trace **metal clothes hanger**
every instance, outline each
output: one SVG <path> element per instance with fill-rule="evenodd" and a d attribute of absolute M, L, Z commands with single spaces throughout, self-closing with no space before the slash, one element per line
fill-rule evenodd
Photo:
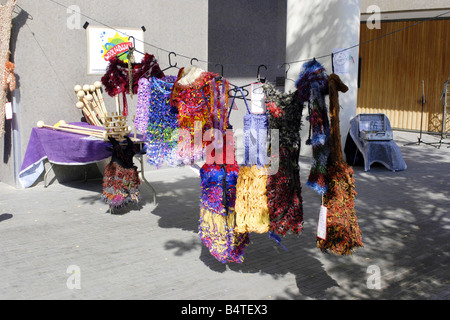
<path fill-rule="evenodd" d="M 146 54 L 140 51 L 135 48 L 135 40 L 134 36 L 128 36 L 129 40 L 132 39 L 132 43 L 133 43 L 131 47 L 129 47 L 129 50 L 117 55 L 118 58 L 125 54 L 129 54 L 135 51 L 136 52 L 140 53 L 140 54 L 144 55 Z"/>
<path fill-rule="evenodd" d="M 166 68 L 162 70 L 163 72 L 171 68 L 175 68 L 179 69 L 179 67 L 177 67 L 177 61 L 174 65 L 173 63 L 172 65 L 171 58 L 172 53 L 175 57 L 176 55 L 176 53 L 172 51 L 173 52 L 169 52 L 168 56 L 169 62 L 169 67 Z M 191 61 L 192 63 L 192 60 Z"/>
<path fill-rule="evenodd" d="M 285 72 L 285 79 L 288 80 L 295 82 L 295 80 L 288 78 L 288 72 L 290 69 L 290 64 L 288 63 L 284 63 L 279 67 L 281 68 L 285 65 L 287 65 L 287 70 Z"/>
<path fill-rule="evenodd" d="M 259 82 L 264 83 L 265 83 L 266 79 L 267 78 L 261 78 L 260 75 L 260 68 L 262 67 L 266 68 L 264 69 L 267 70 L 267 66 L 266 66 L 263 64 L 262 64 L 258 66 L 257 74 L 257 78 Z"/>

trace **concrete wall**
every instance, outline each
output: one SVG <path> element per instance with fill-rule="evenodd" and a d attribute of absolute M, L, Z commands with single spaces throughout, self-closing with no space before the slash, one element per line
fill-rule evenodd
<path fill-rule="evenodd" d="M 167 1 L 163 0 L 139 0 L 117 1 L 98 0 L 94 1 L 82 0 L 56 0 L 61 6 L 51 1 L 37 1 L 19 0 L 14 14 L 11 44 L 12 59 L 16 66 L 17 89 L 14 93 L 14 123 L 7 122 L 7 133 L 0 143 L 0 147 L 3 152 L 3 160 L 0 164 L 0 180 L 15 186 L 15 175 L 20 168 L 27 146 L 31 131 L 39 119 L 52 125 L 62 119 L 68 121 L 79 121 L 81 114 L 75 107 L 76 98 L 73 88 L 75 84 L 91 83 L 100 79 L 102 75 L 87 75 L 87 48 L 86 32 L 82 27 L 86 20 L 93 26 L 104 24 L 117 28 L 139 28 L 144 25 L 147 30 L 144 36 L 144 40 L 161 48 L 201 60 L 206 60 L 208 55 L 207 41 L 208 19 L 208 3 L 204 0 Z M 82 15 L 79 28 L 73 29 L 68 28 L 67 21 L 74 14 L 65 8 L 73 5 L 79 6 Z M 168 65 L 168 53 L 146 44 L 145 50 L 157 57 L 162 69 Z M 76 170 L 64 170 L 58 176 L 58 180 L 72 179 Z M 179 66 L 188 64 L 190 61 L 178 55 L 175 59 Z M 105 95 L 106 105 L 114 112 L 115 105 L 113 100 Z M 136 99 L 129 99 L 130 114 L 135 112 Z M 176 74 L 178 69 L 171 69 L 168 74 Z"/>
<path fill-rule="evenodd" d="M 75 107 L 76 98 L 73 89 L 75 84 L 92 83 L 102 76 L 87 75 L 86 31 L 81 27 L 86 20 L 93 26 L 104 24 L 115 27 L 132 28 L 146 27 L 145 42 L 179 54 L 173 59 L 180 67 L 189 65 L 192 57 L 199 59 L 198 66 L 211 71 L 220 72 L 221 68 L 215 64 L 224 64 L 223 75 L 235 85 L 244 85 L 256 81 L 258 65 L 264 64 L 268 69 L 261 69 L 261 76 L 274 83 L 277 77 L 285 76 L 284 62 L 305 59 L 331 53 L 332 49 L 350 46 L 359 43 L 360 9 L 360 0 L 305 1 L 237 0 L 224 1 L 188 0 L 181 1 L 147 0 L 113 1 L 57 0 L 62 6 L 50 1 L 33 1 L 19 0 L 14 20 L 11 45 L 18 83 L 18 88 L 14 93 L 15 118 L 0 146 L 4 151 L 4 160 L 0 165 L 0 180 L 15 185 L 15 175 L 20 168 L 32 129 L 40 119 L 51 125 L 62 119 L 69 121 L 78 121 L 81 115 Z M 356 96 L 358 48 L 349 51 L 355 62 L 351 64 L 350 73 L 341 77 L 351 90 L 340 98 L 344 109 L 341 113 L 341 130 L 346 136 L 348 120 L 356 113 Z M 73 5 L 79 6 L 82 15 L 79 28 L 71 30 L 67 26 L 67 20 L 73 14 L 65 8 Z M 168 52 L 146 45 L 145 50 L 156 56 L 162 68 L 168 66 Z M 237 111 L 233 111 L 231 122 L 236 129 L 242 128 L 242 117 L 247 111 L 240 100 Z M 287 77 L 296 80 L 302 64 L 291 64 Z M 62 170 L 57 180 L 71 180 L 76 170 Z M 285 86 L 279 86 L 280 90 L 293 91 L 293 81 L 286 80 Z M 128 99 L 131 115 L 136 108 L 136 99 Z M 331 70 L 330 58 L 319 60 L 327 69 Z M 107 106 L 114 110 L 114 101 L 105 95 Z M 307 137 L 308 127 L 306 121 L 302 133 L 303 139 Z M 178 69 L 169 69 L 168 74 L 176 74 Z M 307 152 L 310 148 L 303 146 L 302 153 Z"/>
<path fill-rule="evenodd" d="M 223 64 L 223 74 L 233 85 L 244 86 L 251 83 L 257 82 L 258 66 L 263 65 L 267 66 L 260 68 L 260 76 L 275 84 L 276 77 L 284 75 L 284 69 L 279 67 L 286 59 L 286 34 L 287 0 L 274 1 L 270 0 L 235 0 L 223 1 L 209 0 L 209 7 L 208 58 L 209 64 L 209 70 L 220 73 L 222 67 L 216 64 Z M 242 130 L 243 124 L 243 117 L 247 111 L 243 99 L 236 99 L 238 110 L 233 110 L 230 117 L 230 122 L 235 132 L 237 147 L 237 157 L 242 156 L 243 152 Z M 250 94 L 247 98 L 250 104 Z M 279 90 L 285 90 L 281 86 Z M 249 87 L 244 88 L 250 91 Z"/>
<path fill-rule="evenodd" d="M 287 27 L 287 38 L 286 61 L 293 62 L 317 57 L 318 61 L 324 66 L 328 73 L 332 73 L 331 57 L 318 58 L 325 55 L 330 55 L 334 49 L 341 49 L 350 47 L 359 43 L 360 18 L 360 0 L 332 0 L 328 1 L 312 0 L 308 1 L 288 0 Z M 359 47 L 349 50 L 351 60 L 348 74 L 338 74 L 342 80 L 349 88 L 348 92 L 340 95 L 340 103 L 342 107 L 340 117 L 342 144 L 344 145 L 348 131 L 350 119 L 356 115 L 357 99 L 358 57 Z M 294 80 L 298 78 L 299 73 L 304 62 L 291 64 L 288 71 L 288 78 L 293 80 L 286 80 L 286 91 L 295 90 Z M 311 147 L 304 144 L 308 134 L 309 124 L 304 120 L 304 126 L 301 133 L 303 141 L 301 155 L 311 155 Z"/>

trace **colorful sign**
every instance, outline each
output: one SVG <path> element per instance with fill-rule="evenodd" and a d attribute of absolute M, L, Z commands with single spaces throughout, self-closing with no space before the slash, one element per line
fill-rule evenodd
<path fill-rule="evenodd" d="M 117 57 L 122 61 L 127 62 L 127 55 L 129 47 L 134 46 L 137 51 L 144 52 L 144 32 L 140 29 L 113 29 L 102 27 L 89 26 L 87 29 L 88 59 L 88 74 L 105 74 L 109 62 L 113 57 Z M 135 51 L 134 54 L 136 61 L 140 61 L 143 57 L 140 53 Z"/>

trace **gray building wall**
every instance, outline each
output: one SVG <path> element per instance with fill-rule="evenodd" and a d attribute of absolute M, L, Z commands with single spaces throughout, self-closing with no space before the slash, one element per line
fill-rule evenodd
<path fill-rule="evenodd" d="M 302 23 L 307 25 L 312 18 L 309 14 L 316 10 L 321 10 L 320 1 L 309 2 L 284 0 L 229 0 L 225 1 L 213 0 L 130 0 L 126 1 L 86 0 L 19 0 L 14 19 L 11 43 L 12 59 L 16 66 L 17 88 L 12 97 L 14 104 L 14 119 L 6 124 L 7 133 L 0 143 L 0 148 L 3 152 L 3 160 L 0 164 L 0 181 L 18 186 L 16 178 L 25 154 L 31 131 L 39 119 L 51 125 L 63 119 L 68 122 L 79 121 L 81 114 L 75 107 L 76 97 L 73 88 L 76 84 L 92 83 L 100 79 L 102 75 L 87 75 L 87 35 L 82 26 L 86 20 L 92 26 L 106 25 L 117 28 L 139 28 L 145 25 L 145 51 L 156 56 L 162 69 L 168 66 L 168 52 L 172 51 L 177 53 L 172 62 L 181 67 L 190 65 L 191 58 L 198 58 L 195 64 L 206 70 L 220 73 L 223 64 L 223 76 L 236 85 L 242 86 L 256 81 L 258 66 L 264 64 L 267 68 L 260 68 L 261 76 L 275 84 L 277 79 L 285 76 L 286 66 L 282 66 L 283 62 L 312 57 L 339 45 L 349 45 L 324 36 L 321 27 L 328 24 L 325 15 L 321 25 L 314 28 L 315 33 L 302 32 L 299 36 L 297 26 Z M 94 167 L 84 170 L 59 166 L 55 170 L 59 182 L 84 178 L 86 173 L 94 175 L 102 172 Z M 247 112 L 242 100 L 238 100 L 238 111 L 233 111 L 230 121 L 237 133 L 242 127 L 242 117 Z M 74 14 L 66 8 L 75 5 L 81 10 L 80 25 L 74 29 L 68 28 L 68 20 Z M 359 28 L 359 0 L 356 5 L 349 28 Z M 334 12 L 326 11 L 335 18 L 349 19 L 346 10 L 341 9 Z M 295 80 L 298 75 L 300 65 L 291 65 L 288 77 Z M 293 90 L 293 81 L 280 82 L 279 90 Z M 115 100 L 104 94 L 108 110 L 115 111 Z M 128 99 L 131 115 L 135 112 L 137 99 Z M 166 74 L 176 75 L 179 69 L 169 69 Z M 358 37 L 349 37 L 351 44 L 357 43 Z M 305 123 L 302 135 L 306 137 L 308 128 Z M 155 169 L 146 165 L 145 170 Z M 318 43 L 309 42 L 314 38 Z"/>
<path fill-rule="evenodd" d="M 75 108 L 76 98 L 73 88 L 76 84 L 93 83 L 101 78 L 101 75 L 87 75 L 87 39 L 86 30 L 82 27 L 85 21 L 94 26 L 105 24 L 117 28 L 139 28 L 144 25 L 147 30 L 144 35 L 144 41 L 157 47 L 202 60 L 207 60 L 208 8 L 208 0 L 167 1 L 163 0 L 134 0 L 120 1 L 94 0 L 56 0 L 57 3 L 49 0 L 18 0 L 13 20 L 11 47 L 11 58 L 15 65 L 17 88 L 13 93 L 14 111 L 14 119 L 6 124 L 7 133 L 0 143 L 3 156 L 0 165 L 0 181 L 8 184 L 17 186 L 15 177 L 20 169 L 32 129 L 40 119 L 49 124 L 53 124 L 63 119 L 68 122 L 80 121 L 81 113 Z M 58 181 L 77 179 L 84 177 L 85 172 L 76 168 L 56 168 Z M 168 53 L 146 44 L 145 51 L 156 56 L 162 69 L 168 66 Z M 80 24 L 75 30 L 68 27 L 68 20 L 73 18 L 73 11 L 67 11 L 67 7 L 77 5 L 81 11 Z M 115 111 L 115 101 L 104 94 L 108 110 Z M 130 114 L 134 113 L 136 106 L 136 99 L 129 99 Z M 178 66 L 187 65 L 190 61 L 177 55 Z M 176 73 L 177 69 L 170 69 L 168 73 Z M 94 169 L 88 171 L 94 173 Z"/>
<path fill-rule="evenodd" d="M 257 81 L 258 67 L 262 65 L 266 66 L 260 68 L 260 76 L 276 85 L 276 78 L 285 76 L 284 67 L 280 67 L 286 59 L 286 34 L 287 0 L 274 1 L 270 0 L 233 0 L 225 1 L 209 0 L 208 35 L 208 53 L 209 69 L 220 74 L 223 64 L 223 75 L 232 85 L 243 86 Z M 247 111 L 243 99 L 236 99 L 238 110 L 232 110 L 230 122 L 233 127 L 237 146 L 236 153 L 238 162 L 242 161 L 243 151 L 242 131 L 243 123 L 243 117 Z M 280 88 L 279 90 L 284 91 L 284 82 Z M 250 104 L 250 93 L 247 98 Z M 250 92 L 250 87 L 246 88 Z"/>

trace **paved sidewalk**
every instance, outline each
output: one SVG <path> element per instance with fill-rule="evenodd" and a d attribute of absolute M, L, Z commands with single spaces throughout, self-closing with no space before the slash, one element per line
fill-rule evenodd
<path fill-rule="evenodd" d="M 265 234 L 250 234 L 251 242 L 246 250 L 244 263 L 224 265 L 214 259 L 200 241 L 197 234 L 199 211 L 199 176 L 189 168 L 146 171 L 146 176 L 158 193 L 157 205 L 153 204 L 151 190 L 144 185 L 142 189 L 144 198 L 141 207 L 135 206 L 116 214 L 110 214 L 106 205 L 100 200 L 101 180 L 60 184 L 52 183 L 47 189 L 40 185 L 27 189 L 19 189 L 0 183 L 0 299 L 181 299 L 196 300 L 207 299 L 260 300 L 283 299 L 450 299 L 450 225 L 449 206 L 450 186 L 449 177 L 450 149 L 444 144 L 439 149 L 428 145 L 404 145 L 417 141 L 418 134 L 395 131 L 394 137 L 408 166 L 406 171 L 394 173 L 381 166 L 373 166 L 370 172 L 364 172 L 362 167 L 355 167 L 356 189 L 358 193 L 356 207 L 365 247 L 357 250 L 353 256 L 343 257 L 320 253 L 315 244 L 315 234 L 320 202 L 320 197 L 304 185 L 309 172 L 310 158 L 301 158 L 301 174 L 305 224 L 303 234 L 299 236 L 288 235 L 282 240 L 288 251 L 284 250 Z M 374 277 L 379 270 L 381 287 L 377 290 Z M 439 141 L 435 136 L 424 135 L 423 139 L 428 142 Z"/>

